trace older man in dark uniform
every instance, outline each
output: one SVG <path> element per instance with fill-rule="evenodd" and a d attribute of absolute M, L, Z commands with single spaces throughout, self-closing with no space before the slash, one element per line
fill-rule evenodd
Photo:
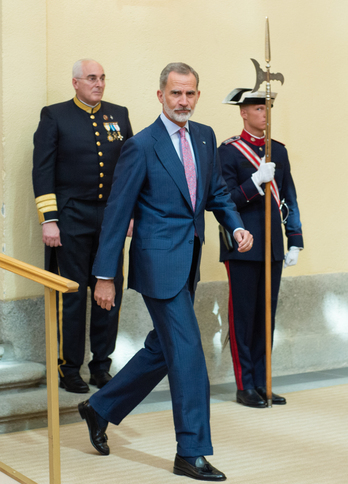
<path fill-rule="evenodd" d="M 282 143 L 272 140 L 271 148 L 272 162 L 264 163 L 265 147 L 266 109 L 264 92 L 251 93 L 251 89 L 234 89 L 223 102 L 240 106 L 240 112 L 244 125 L 242 134 L 224 141 L 218 149 L 224 178 L 246 228 L 254 234 L 255 242 L 251 250 L 243 254 L 235 250 L 228 250 L 221 235 L 220 244 L 220 260 L 225 262 L 230 285 L 229 312 L 230 341 L 237 388 L 237 402 L 247 406 L 258 407 L 266 407 L 265 370 L 265 221 L 264 183 L 271 182 L 272 195 L 271 210 L 271 235 L 272 257 L 271 267 L 272 331 L 273 336 L 276 309 L 284 257 L 281 205 L 281 200 L 286 202 L 288 216 L 284 225 L 288 243 L 288 251 L 285 257 L 284 267 L 296 264 L 299 252 L 303 247 L 302 231 L 294 184 L 292 179 L 287 151 Z M 272 393 L 272 402 L 279 405 L 287 403 L 284 397 Z M 276 95 L 272 93 L 272 102 Z"/>
<path fill-rule="evenodd" d="M 105 85 L 105 74 L 102 66 L 93 60 L 83 59 L 74 63 L 72 83 L 77 95 L 71 100 L 43 108 L 39 125 L 34 137 L 34 155 L 33 182 L 39 219 L 42 226 L 43 241 L 46 245 L 45 258 L 45 268 L 79 283 L 79 292 L 72 294 L 59 294 L 58 304 L 59 355 L 60 386 L 70 392 L 85 393 L 89 391 L 88 385 L 81 377 L 79 371 L 84 359 L 85 343 L 87 288 L 91 287 L 92 297 L 90 332 L 91 349 L 93 357 L 89 363 L 90 383 L 100 388 L 111 379 L 109 372 L 111 362 L 110 355 L 114 351 L 117 332 L 123 282 L 122 262 L 115 277 L 118 295 L 114 306 L 110 312 L 100 308 L 94 301 L 95 278 L 91 276 L 91 270 L 98 247 L 99 236 L 105 205 L 110 192 L 113 172 L 124 143 L 132 134 L 127 108 L 102 101 Z"/>

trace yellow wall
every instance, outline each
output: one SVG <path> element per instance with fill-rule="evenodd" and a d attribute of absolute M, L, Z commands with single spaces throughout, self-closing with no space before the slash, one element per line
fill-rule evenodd
<path fill-rule="evenodd" d="M 283 72 L 285 79 L 284 86 L 275 81 L 272 88 L 279 93 L 272 115 L 272 138 L 283 141 L 288 148 L 297 189 L 304 231 L 306 250 L 300 254 L 298 266 L 284 270 L 284 276 L 348 271 L 348 258 L 345 254 L 345 244 L 348 239 L 348 225 L 345 219 L 345 191 L 348 175 L 346 156 L 346 138 L 348 33 L 347 29 L 348 5 L 339 0 L 318 0 L 314 4 L 300 0 L 245 0 L 221 0 L 214 2 L 203 0 L 30 0 L 1 0 L 2 45 L 1 114 L 2 144 L 2 203 L 5 207 L 5 216 L 1 215 L 1 242 L 5 253 L 37 265 L 43 266 L 43 250 L 31 184 L 32 135 L 38 123 L 40 110 L 43 105 L 63 101 L 72 97 L 71 68 L 74 61 L 84 57 L 94 58 L 104 65 L 108 80 L 104 99 L 128 106 L 134 131 L 138 131 L 152 122 L 161 111 L 156 96 L 159 73 L 168 62 L 183 61 L 192 65 L 200 73 L 202 94 L 193 120 L 213 126 L 219 142 L 242 131 L 238 108 L 220 104 L 226 94 L 235 87 L 254 87 L 255 71 L 249 58 L 254 57 L 264 67 L 264 39 L 265 15 L 270 17 L 272 72 Z M 207 241 L 203 254 L 202 275 L 204 281 L 226 279 L 224 268 L 218 261 L 217 227 L 211 215 L 207 214 Z M 29 296 L 42 293 L 38 286 L 1 273 L 0 297 L 5 299 Z"/>

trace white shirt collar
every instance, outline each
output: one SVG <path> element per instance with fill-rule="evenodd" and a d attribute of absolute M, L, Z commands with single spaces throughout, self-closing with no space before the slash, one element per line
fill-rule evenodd
<path fill-rule="evenodd" d="M 252 137 L 256 139 L 264 139 L 265 137 L 265 135 L 261 136 L 263 137 L 258 137 L 253 134 L 252 134 L 249 132 L 244 128 L 244 132 L 245 130 L 246 132 L 247 133 Z"/>
<path fill-rule="evenodd" d="M 162 110 L 160 117 L 168 132 L 170 136 L 171 136 L 176 133 L 182 128 L 176 124 L 166 117 Z M 189 131 L 189 125 L 188 121 L 187 121 L 184 127 Z"/>

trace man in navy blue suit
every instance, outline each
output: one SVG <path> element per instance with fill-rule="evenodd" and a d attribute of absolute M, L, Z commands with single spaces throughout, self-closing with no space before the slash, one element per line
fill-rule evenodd
<path fill-rule="evenodd" d="M 260 91 L 251 93 L 251 89 L 234 89 L 223 102 L 240 106 L 240 112 L 244 125 L 241 135 L 225 140 L 218 149 L 220 157 L 223 175 L 231 195 L 237 206 L 246 227 L 251 229 L 255 238 L 255 243 L 251 251 L 244 255 L 236 250 L 228 251 L 220 236 L 220 260 L 225 262 L 230 285 L 229 310 L 230 343 L 237 387 L 237 402 L 250 407 L 266 407 L 265 338 L 265 220 L 264 183 L 271 182 L 272 199 L 271 204 L 271 260 L 272 336 L 274 329 L 276 309 L 284 257 L 281 204 L 285 200 L 288 212 L 285 227 L 289 250 L 285 257 L 285 266 L 296 264 L 299 252 L 303 245 L 302 232 L 295 187 L 292 179 L 287 151 L 283 144 L 273 140 L 271 144 L 272 162 L 264 164 L 266 116 L 265 92 Z M 285 398 L 272 393 L 272 404 L 282 405 L 286 404 Z M 272 92 L 272 103 L 277 95 Z"/>
<path fill-rule="evenodd" d="M 211 128 L 188 120 L 193 113 L 200 94 L 198 90 L 198 75 L 188 64 L 172 63 L 162 71 L 157 96 L 163 107 L 160 117 L 151 125 L 126 142 L 115 170 L 112 190 L 105 213 L 100 241 L 93 272 L 98 279 L 95 292 L 95 299 L 101 307 L 110 310 L 114 304 L 115 290 L 113 279 L 120 261 L 129 219 L 134 216 L 133 238 L 130 249 L 129 276 L 129 287 L 141 293 L 153 321 L 154 328 L 147 336 L 145 345 L 105 387 L 79 406 L 81 417 L 87 420 L 92 444 L 103 455 L 109 454 L 105 432 L 108 421 L 118 425 L 151 391 L 164 377 L 168 375 L 173 405 L 173 412 L 177 443 L 177 453 L 174 464 L 174 473 L 202 480 L 222 481 L 226 479 L 224 474 L 210 465 L 204 456 L 213 454 L 210 434 L 209 413 L 209 383 L 197 320 L 193 308 L 194 294 L 199 277 L 201 250 L 204 239 L 204 210 L 212 211 L 220 223 L 233 233 L 240 253 L 251 249 L 253 242 L 252 234 L 246 231 L 221 175 L 217 152 L 215 136 Z"/>

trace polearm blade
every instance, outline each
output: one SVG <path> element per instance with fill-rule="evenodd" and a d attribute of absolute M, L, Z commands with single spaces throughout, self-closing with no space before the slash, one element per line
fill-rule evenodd
<path fill-rule="evenodd" d="M 272 366 L 271 362 L 272 340 L 271 289 L 271 185 L 269 181 L 265 188 L 265 322 L 266 364 L 266 386 L 267 406 L 272 408 Z M 266 117 L 265 150 L 265 162 L 271 162 L 271 95 L 270 72 L 270 62 L 271 58 L 270 47 L 269 22 L 266 16 L 265 45 L 266 75 Z"/>
<path fill-rule="evenodd" d="M 271 184 L 269 181 L 265 188 L 265 309 L 265 326 L 266 348 L 266 391 L 268 408 L 272 406 L 272 373 L 271 362 L 272 340 L 272 323 L 271 300 Z M 251 59 L 254 64 L 256 71 L 256 83 L 252 92 L 256 92 L 262 83 L 266 81 L 266 122 L 265 145 L 265 162 L 271 162 L 271 99 L 271 80 L 279 80 L 283 85 L 284 77 L 281 73 L 270 73 L 271 50 L 270 47 L 269 22 L 266 16 L 265 49 L 266 71 L 262 71 L 260 65 L 255 59 Z"/>

